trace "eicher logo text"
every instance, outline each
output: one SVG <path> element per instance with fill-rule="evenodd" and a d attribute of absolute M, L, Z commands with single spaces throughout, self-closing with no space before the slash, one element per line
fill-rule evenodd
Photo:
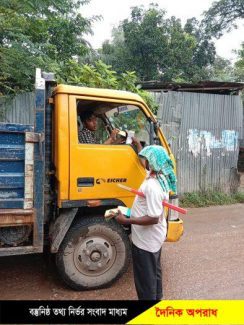
<path fill-rule="evenodd" d="M 102 178 L 98 178 L 97 180 L 96 178 L 96 184 L 109 183 L 125 183 L 127 180 L 127 178 L 110 178 L 106 179 Z"/>
<path fill-rule="evenodd" d="M 107 181 L 109 183 L 115 183 L 122 182 L 120 183 L 125 182 L 128 180 L 125 178 L 108 178 Z"/>

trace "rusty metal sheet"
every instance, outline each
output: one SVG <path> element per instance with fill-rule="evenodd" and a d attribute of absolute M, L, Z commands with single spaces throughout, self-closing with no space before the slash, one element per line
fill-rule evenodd
<path fill-rule="evenodd" d="M 14 209 L 16 210 L 8 209 L 1 209 L 0 212 L 0 227 L 15 226 L 19 226 L 28 224 L 32 224 L 34 221 L 34 211 L 32 210 L 28 210 Z"/>
<path fill-rule="evenodd" d="M 7 215 L 5 214 L 14 215 L 26 215 L 24 216 L 28 215 L 33 214 L 33 210 L 32 209 L 28 210 L 18 209 L 0 209 L 0 219 L 2 215 Z"/>
<path fill-rule="evenodd" d="M 26 246 L 23 246 L 19 247 L 8 247 L 0 248 L 0 256 L 4 256 L 19 255 L 28 254 L 39 253 L 43 252 L 43 248 L 42 247 Z"/>

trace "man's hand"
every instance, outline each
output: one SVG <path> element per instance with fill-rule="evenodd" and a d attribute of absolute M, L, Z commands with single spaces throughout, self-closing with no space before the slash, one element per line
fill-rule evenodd
<path fill-rule="evenodd" d="M 110 137 L 113 143 L 116 139 L 116 136 L 119 131 L 118 129 L 113 129 L 110 135 Z"/>
<path fill-rule="evenodd" d="M 132 144 L 138 145 L 139 143 L 140 145 L 140 142 L 136 137 L 132 137 Z"/>
<path fill-rule="evenodd" d="M 109 138 L 103 143 L 106 144 L 111 144 L 115 143 L 116 139 L 116 136 L 119 131 L 118 129 L 113 129 L 110 134 Z"/>
<path fill-rule="evenodd" d="M 137 218 L 132 217 L 132 215 L 130 218 L 126 218 L 118 209 L 118 213 L 116 217 L 115 216 L 116 221 L 120 224 L 127 225 L 133 225 L 131 224 L 146 226 L 157 224 L 159 221 L 159 217 L 154 217 L 144 216 Z"/>
<path fill-rule="evenodd" d="M 118 213 L 116 217 L 115 216 L 116 221 L 120 224 L 125 224 L 123 225 L 128 224 L 129 224 L 129 219 L 124 216 L 121 212 L 122 211 L 118 210 Z"/>

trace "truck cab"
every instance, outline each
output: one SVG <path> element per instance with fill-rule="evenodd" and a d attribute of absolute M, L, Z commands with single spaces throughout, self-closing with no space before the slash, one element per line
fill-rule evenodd
<path fill-rule="evenodd" d="M 127 206 L 132 204 L 133 196 L 116 185 L 120 183 L 136 188 L 140 185 L 145 176 L 145 171 L 138 158 L 137 148 L 129 144 L 103 144 L 114 128 L 121 130 L 133 130 L 137 138 L 144 147 L 154 142 L 167 144 L 163 135 L 158 127 L 155 119 L 147 106 L 138 95 L 123 91 L 77 87 L 60 85 L 54 89 L 54 141 L 55 145 L 54 156 L 55 173 L 57 182 L 58 204 L 59 208 L 76 207 L 93 200 L 113 200 Z M 97 144 L 80 143 L 78 135 L 83 126 L 80 120 L 80 115 L 87 110 L 92 111 L 97 118 L 97 129 L 94 133 L 97 140 Z M 171 154 L 170 150 L 167 146 L 168 153 Z"/>

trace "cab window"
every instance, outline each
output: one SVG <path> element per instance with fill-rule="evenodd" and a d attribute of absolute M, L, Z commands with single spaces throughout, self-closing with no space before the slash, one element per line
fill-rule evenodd
<path fill-rule="evenodd" d="M 108 111 L 106 114 L 113 128 L 116 128 L 128 131 L 135 131 L 135 137 L 141 142 L 143 146 L 149 144 L 150 134 L 150 122 L 144 114 L 139 107 L 132 105 L 122 105 Z"/>
<path fill-rule="evenodd" d="M 141 109 L 135 105 L 114 103 L 109 102 L 105 102 L 82 100 L 77 100 L 77 111 L 78 133 L 78 140 L 79 138 L 79 132 L 86 132 L 92 136 L 95 140 L 95 144 L 101 144 L 105 142 L 108 138 L 112 130 L 115 129 L 125 131 L 126 135 L 128 134 L 128 131 L 134 131 L 135 137 L 141 142 L 142 146 L 149 145 L 150 143 L 150 122 Z M 88 110 L 92 118 L 96 118 L 96 127 L 88 131 L 83 129 L 89 128 L 89 124 L 84 121 L 84 112 L 87 112 Z M 82 143 L 81 141 L 78 142 Z"/>

